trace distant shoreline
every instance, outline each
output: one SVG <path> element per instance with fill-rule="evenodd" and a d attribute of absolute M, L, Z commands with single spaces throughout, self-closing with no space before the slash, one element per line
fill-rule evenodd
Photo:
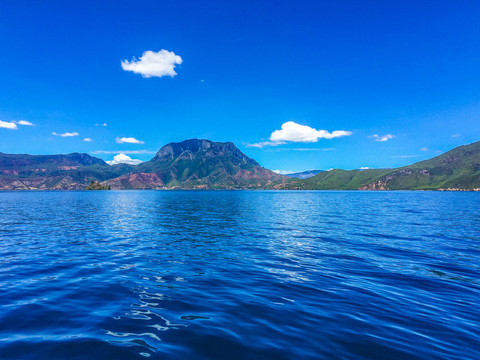
<path fill-rule="evenodd" d="M 93 190 L 114 189 L 189 190 L 366 190 L 384 191 L 390 190 L 455 191 L 480 191 L 480 141 L 467 145 L 460 146 L 433 158 L 398 168 L 384 169 L 349 170 L 335 169 L 320 172 L 308 178 L 295 178 L 278 174 L 261 166 L 257 161 L 247 156 L 231 142 L 215 142 L 205 139 L 191 139 L 176 143 L 170 143 L 162 147 L 151 160 L 136 165 L 122 164 L 109 165 L 103 160 L 84 153 L 49 155 L 9 154 L 0 153 L 0 190 L 73 190 L 87 188 Z"/>
<path fill-rule="evenodd" d="M 168 192 L 175 191 L 179 191 L 204 192 L 209 191 L 213 192 L 228 191 L 252 191 L 287 192 L 307 192 L 305 191 L 326 192 L 342 191 L 349 192 L 480 192 L 480 188 L 468 189 L 391 189 L 376 190 L 370 189 L 192 189 L 180 188 L 158 189 L 142 189 L 116 189 L 104 190 L 68 189 L 0 189 L 0 193 L 5 192 L 45 192 L 49 191 L 60 192 L 101 192 L 105 191 L 109 192 L 116 191 L 164 191 Z"/>

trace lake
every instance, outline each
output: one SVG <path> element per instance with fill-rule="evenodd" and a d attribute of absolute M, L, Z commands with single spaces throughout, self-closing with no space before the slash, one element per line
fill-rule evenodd
<path fill-rule="evenodd" d="M 43 192 L 0 192 L 0 359 L 453 359 L 480 360 L 480 193 L 456 192 L 271 191 L 47 191 Z"/>

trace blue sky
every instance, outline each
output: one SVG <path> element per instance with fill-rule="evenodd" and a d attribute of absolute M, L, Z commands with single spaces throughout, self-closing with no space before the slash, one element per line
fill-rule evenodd
<path fill-rule="evenodd" d="M 401 166 L 432 157 L 456 146 L 480 140 L 480 1 L 426 1 L 190 1 L 17 1 L 3 0 L 0 5 L 0 152 L 42 154 L 86 152 L 110 161 L 121 152 L 135 159 L 148 160 L 164 144 L 191 138 L 205 138 L 216 141 L 232 141 L 243 151 L 269 169 L 297 171 L 315 169 Z"/>

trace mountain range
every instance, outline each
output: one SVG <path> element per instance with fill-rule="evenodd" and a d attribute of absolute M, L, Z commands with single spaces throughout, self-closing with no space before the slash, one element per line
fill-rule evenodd
<path fill-rule="evenodd" d="M 304 179 L 306 179 L 312 177 L 321 172 L 323 172 L 323 170 L 308 170 L 307 171 L 292 173 L 288 173 L 283 175 L 293 178 Z"/>
<path fill-rule="evenodd" d="M 8 154 L 0 153 L 0 190 L 13 190 L 56 189 L 60 190 L 83 189 L 93 181 L 98 181 L 114 189 L 248 189 L 271 188 L 276 183 L 281 183 L 288 178 L 261 167 L 257 162 L 244 154 L 231 142 L 222 143 L 199 139 L 192 139 L 177 143 L 171 143 L 161 148 L 151 160 L 135 166 L 124 164 L 109 165 L 103 160 L 86 154 L 48 155 Z"/>
<path fill-rule="evenodd" d="M 262 167 L 254 160 L 245 155 L 232 142 L 214 142 L 202 139 L 191 139 L 176 143 L 171 143 L 161 148 L 151 160 L 137 165 L 118 164 L 109 166 L 104 160 L 86 154 L 76 153 L 61 155 L 0 154 L 0 190 L 37 190 L 56 189 L 60 190 L 83 189 L 96 180 L 106 188 L 119 189 L 246 189 L 363 190 L 480 190 L 480 142 L 458 147 L 434 158 L 403 167 L 391 169 L 348 170 L 335 169 L 328 171 L 311 171 L 283 176 Z"/>

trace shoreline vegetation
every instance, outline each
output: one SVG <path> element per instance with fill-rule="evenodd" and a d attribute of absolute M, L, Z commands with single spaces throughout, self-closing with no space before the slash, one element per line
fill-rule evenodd
<path fill-rule="evenodd" d="M 480 191 L 480 142 L 457 147 L 439 156 L 403 167 L 390 169 L 345 170 L 335 169 L 328 171 L 319 171 L 313 176 L 306 178 L 298 178 L 281 175 L 262 167 L 253 159 L 245 155 L 231 142 L 222 143 L 201 139 L 191 139 L 176 143 L 170 143 L 161 148 L 152 159 L 137 165 L 120 164 L 109 165 L 103 160 L 86 154 L 76 153 L 61 155 L 0 154 L 0 190 L 101 190 L 118 189 L 190 190 L 388 190 Z"/>
<path fill-rule="evenodd" d="M 85 186 L 84 190 L 111 190 L 111 188 L 110 186 L 106 186 L 99 183 L 98 181 L 92 180 L 90 184 L 86 187 Z"/>

